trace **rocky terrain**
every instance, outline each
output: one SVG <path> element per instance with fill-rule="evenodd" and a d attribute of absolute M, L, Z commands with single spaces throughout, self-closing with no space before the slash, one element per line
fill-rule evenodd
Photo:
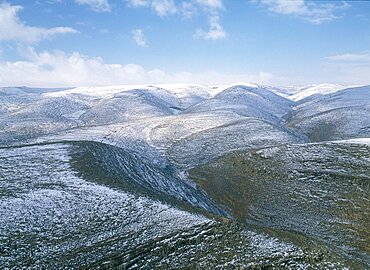
<path fill-rule="evenodd" d="M 0 88 L 0 269 L 280 269 L 366 269 L 370 268 L 370 113 L 370 86 L 347 88 L 330 85 L 318 85 L 305 88 L 285 89 L 251 84 L 213 87 L 200 85 L 183 85 L 84 87 L 66 89 Z"/>

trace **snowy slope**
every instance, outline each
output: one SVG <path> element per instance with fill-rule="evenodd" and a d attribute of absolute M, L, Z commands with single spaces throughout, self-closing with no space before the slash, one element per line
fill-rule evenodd
<path fill-rule="evenodd" d="M 102 182 L 95 182 L 75 170 L 74 165 L 78 161 L 88 166 L 88 160 L 73 160 L 77 150 L 72 144 L 52 144 L 0 149 L 0 176 L 4 176 L 0 182 L 0 232 L 1 236 L 0 247 L 2 254 L 0 265 L 1 269 L 74 269 L 78 268 L 95 269 L 105 268 L 110 269 L 179 269 L 188 268 L 189 264 L 203 268 L 227 269 L 230 265 L 245 268 L 250 266 L 262 268 L 270 264 L 322 269 L 329 267 L 341 268 L 342 264 L 322 256 L 324 247 L 306 247 L 300 244 L 278 238 L 271 230 L 263 230 L 228 221 L 221 222 L 216 219 L 211 220 L 202 215 L 180 210 L 168 204 L 107 186 Z M 320 262 L 313 261 L 320 256 Z M 215 261 L 214 256 L 221 259 Z"/>
<path fill-rule="evenodd" d="M 287 113 L 293 105 L 293 102 L 287 99 L 277 95 L 266 88 L 257 86 L 255 87 L 246 86 L 240 85 L 242 86 L 233 86 L 226 89 L 217 94 L 212 98 L 196 104 L 185 111 L 187 113 L 207 111 L 218 111 L 216 110 L 232 111 L 247 117 L 254 117 L 274 122 L 280 122 L 281 116 Z"/>
<path fill-rule="evenodd" d="M 189 93 L 177 86 L 170 91 L 161 87 L 147 86 L 141 88 L 126 86 L 111 87 L 59 89 L 2 88 L 0 92 L 0 143 L 11 143 L 66 130 L 95 125 L 104 125 L 123 122 L 136 119 L 177 114 L 185 108 L 210 96 L 204 87 L 192 86 Z"/>
<path fill-rule="evenodd" d="M 150 128 L 136 128 L 135 134 L 144 134 L 139 139 L 146 142 L 150 136 L 146 133 L 153 128 L 156 138 L 147 143 L 159 148 L 168 148 L 170 144 L 193 133 L 215 127 L 209 119 L 218 119 L 218 125 L 227 124 L 245 117 L 260 119 L 285 128 L 293 128 L 304 134 L 311 136 L 313 140 L 342 139 L 358 137 L 366 137 L 369 131 L 367 118 L 369 102 L 369 94 L 365 87 L 338 91 L 339 85 L 319 85 L 302 88 L 289 98 L 301 101 L 297 103 L 277 94 L 278 88 L 250 84 L 230 86 L 213 86 L 174 84 L 170 85 L 144 85 L 97 87 L 83 87 L 62 89 L 0 88 L 0 142 L 5 143 L 14 143 L 41 136 L 89 127 L 121 124 L 122 133 L 129 133 L 133 122 L 153 118 L 153 121 L 149 120 Z M 169 138 L 162 135 L 162 131 L 167 134 L 172 134 Z M 126 132 L 124 123 L 130 123 Z M 285 126 L 285 119 L 289 119 L 289 125 Z M 139 121 L 137 127 L 144 123 Z"/>
<path fill-rule="evenodd" d="M 249 149 L 254 149 L 273 145 L 277 145 L 291 143 L 300 143 L 305 142 L 305 138 L 298 135 L 280 126 L 255 118 L 244 118 L 244 119 L 220 126 L 202 131 L 194 134 L 176 142 L 168 150 L 168 156 L 180 167 L 188 169 L 197 165 L 205 163 L 217 157 L 233 151 Z"/>
<path fill-rule="evenodd" d="M 330 84 L 320 84 L 316 85 L 312 85 L 307 87 L 295 87 L 292 93 L 289 97 L 290 99 L 294 101 L 298 101 L 314 96 L 319 96 L 328 94 L 336 92 L 342 89 L 345 89 L 346 87 L 342 85 Z"/>
<path fill-rule="evenodd" d="M 42 94 L 48 92 L 56 92 L 68 90 L 63 88 L 44 88 L 38 89 L 40 88 L 16 87 L 0 87 L 0 116 L 4 113 L 9 113 L 17 110 L 23 107 L 30 102 L 34 102 L 41 99 Z"/>
<path fill-rule="evenodd" d="M 87 125 L 104 125 L 114 123 L 123 122 L 134 119 L 173 114 L 172 108 L 177 105 L 176 99 L 171 104 L 147 91 L 135 90 L 125 92 L 116 94 L 113 97 L 100 100 L 91 108 L 81 115 L 80 120 Z"/>
<path fill-rule="evenodd" d="M 217 113 L 220 125 L 225 124 L 230 120 L 222 121 L 221 119 L 228 119 L 233 113 L 235 121 L 242 117 L 251 116 L 279 123 L 281 115 L 291 108 L 291 102 L 270 92 L 267 88 L 254 85 L 225 87 L 227 86 L 211 87 L 195 85 L 171 84 L 173 85 L 164 85 L 92 87 L 82 87 L 67 89 L 40 89 L 18 88 L 4 88 L 1 93 L 2 106 L 0 108 L 0 142 L 5 143 L 13 143 L 67 130 L 83 128 L 89 126 L 103 126 L 128 122 L 155 117 L 163 117 L 178 115 L 171 122 L 182 121 L 187 122 L 185 130 L 192 130 L 193 123 L 201 129 L 211 128 L 215 125 L 208 126 L 197 114 L 204 113 L 205 120 Z M 201 121 L 202 127 L 192 121 Z M 188 131 L 183 134 L 190 134 Z M 210 117 L 206 116 L 210 112 Z M 176 126 L 171 124 L 172 128 Z M 174 140 L 179 138 L 170 138 Z"/>
<path fill-rule="evenodd" d="M 370 145 L 370 138 L 357 138 L 355 139 L 342 140 L 336 141 L 331 141 L 334 143 L 344 143 L 355 144 Z"/>
<path fill-rule="evenodd" d="M 99 258 L 111 255 L 116 250 L 126 251 L 131 249 L 135 250 L 140 245 L 171 233 L 178 232 L 192 226 L 210 222 L 205 217 L 179 210 L 171 206 L 149 198 L 120 190 L 115 190 L 106 186 L 86 181 L 71 165 L 72 156 L 74 152 L 72 144 L 51 144 L 16 148 L 0 149 L 1 164 L 0 169 L 0 232 L 1 236 L 0 247 L 2 254 L 0 261 L 0 269 L 19 269 L 23 268 L 32 269 L 74 269 L 89 263 L 93 263 Z"/>
<path fill-rule="evenodd" d="M 338 91 L 334 93 L 322 96 L 310 101 L 305 102 L 296 106 L 290 116 L 288 125 L 299 130 L 308 135 L 311 139 L 316 141 L 325 140 L 333 140 L 346 139 L 360 137 L 369 137 L 370 131 L 370 120 L 368 116 L 370 113 L 370 86 L 364 86 L 362 87 L 350 88 Z"/>
<path fill-rule="evenodd" d="M 244 268 L 345 269 L 352 265 L 354 269 L 367 269 L 368 261 L 364 250 L 364 224 L 368 224 L 367 210 L 369 189 L 364 183 L 368 180 L 370 123 L 370 86 L 341 90 L 328 86 L 289 89 L 250 84 L 219 86 L 173 84 L 94 87 L 62 89 L 0 88 L 0 217 L 1 251 L 0 268 L 27 268 L 31 265 L 41 269 L 58 267 L 99 269 L 102 265 L 107 268 L 173 269 L 190 266 L 215 269 Z M 330 140 L 324 143 L 307 142 Z"/>

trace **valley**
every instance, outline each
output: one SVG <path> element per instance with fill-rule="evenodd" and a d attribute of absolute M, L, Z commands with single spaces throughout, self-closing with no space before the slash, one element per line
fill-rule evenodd
<path fill-rule="evenodd" d="M 366 269 L 370 267 L 370 124 L 370 86 L 346 88 L 338 86 L 320 85 L 295 90 L 251 84 L 224 86 L 174 85 L 146 85 L 44 89 L 22 87 L 0 88 L 0 269 L 113 269 Z"/>

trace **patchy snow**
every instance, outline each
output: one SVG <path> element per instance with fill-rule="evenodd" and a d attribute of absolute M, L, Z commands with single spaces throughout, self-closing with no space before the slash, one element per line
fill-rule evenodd
<path fill-rule="evenodd" d="M 205 217 L 178 210 L 168 205 L 159 202 L 88 182 L 79 177 L 69 164 L 71 146 L 63 144 L 49 145 L 16 148 L 0 149 L 1 164 L 0 169 L 0 233 L 1 237 L 0 248 L 2 252 L 0 263 L 1 269 L 30 265 L 35 269 L 55 268 L 64 265 L 72 268 L 93 262 L 99 258 L 107 256 L 116 249 L 124 250 L 131 248 L 158 237 L 199 224 L 210 222 Z M 91 248 L 89 253 L 80 251 Z M 71 259 L 65 260 L 66 255 Z"/>
<path fill-rule="evenodd" d="M 357 144 L 370 145 L 370 138 L 357 138 L 355 139 L 342 140 L 336 141 L 330 141 L 333 143 L 350 143 Z"/>
<path fill-rule="evenodd" d="M 261 158 L 265 163 L 277 154 L 276 149 L 307 147 L 308 137 L 313 141 L 327 140 L 331 143 L 348 143 L 369 144 L 370 86 L 340 90 L 341 86 L 321 85 L 293 89 L 264 86 L 245 83 L 238 85 L 210 86 L 192 84 L 133 85 L 60 89 L 0 88 L 0 145 L 0 248 L 1 254 L 0 267 L 7 268 L 30 265 L 36 268 L 54 268 L 60 263 L 68 268 L 76 268 L 114 255 L 113 250 L 119 250 L 123 259 L 137 266 L 152 269 L 156 266 L 170 267 L 186 265 L 197 253 L 205 256 L 198 260 L 206 266 L 213 261 L 219 267 L 258 267 L 267 262 L 281 266 L 307 268 L 307 262 L 302 261 L 303 251 L 289 242 L 243 229 L 239 230 L 217 222 L 211 222 L 205 217 L 178 210 L 173 206 L 186 205 L 186 209 L 199 209 L 218 215 L 228 216 L 222 205 L 217 205 L 189 176 L 189 169 L 212 161 L 231 152 L 243 150 L 261 154 Z M 326 199 L 323 188 L 312 190 L 313 185 L 303 175 L 301 181 L 309 186 L 302 191 L 302 186 L 297 187 L 297 194 L 311 200 Z M 322 162 L 322 147 L 313 148 L 312 157 Z M 72 147 L 80 147 L 80 159 L 72 159 Z M 299 157 L 297 152 L 283 160 L 290 165 Z M 86 172 L 72 164 L 87 162 Z M 362 152 L 366 154 L 367 146 L 357 146 Z M 303 165 L 312 166 L 312 160 L 308 159 Z M 303 171 L 293 167 L 291 172 L 298 173 Z M 128 185 L 124 187 L 115 184 L 123 182 Z M 336 168 L 342 174 L 346 168 Z M 93 177 L 101 176 L 100 182 Z M 22 147 L 5 148 L 10 145 Z M 89 179 L 84 173 L 91 173 Z M 157 202 L 158 197 L 165 202 Z"/>

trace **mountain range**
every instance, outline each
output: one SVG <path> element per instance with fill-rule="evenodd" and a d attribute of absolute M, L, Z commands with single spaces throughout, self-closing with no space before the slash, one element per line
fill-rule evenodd
<path fill-rule="evenodd" d="M 365 269 L 370 267 L 370 201 L 370 86 L 347 87 L 330 84 L 282 88 L 251 84 L 220 86 L 174 84 L 170 85 L 139 85 L 45 89 L 22 87 L 0 87 L 0 268 L 59 269 L 267 269 Z"/>

